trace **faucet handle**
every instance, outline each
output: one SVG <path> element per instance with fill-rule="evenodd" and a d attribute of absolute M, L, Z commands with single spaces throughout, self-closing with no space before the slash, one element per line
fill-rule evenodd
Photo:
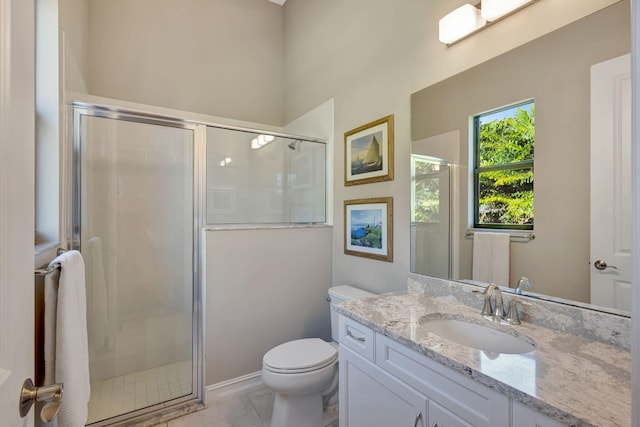
<path fill-rule="evenodd" d="M 491 299 L 490 295 L 485 297 L 481 314 L 484 316 L 492 316 L 494 315 L 493 308 L 491 303 Z"/>
<path fill-rule="evenodd" d="M 486 316 L 492 316 L 493 314 L 493 307 L 492 307 L 490 295 L 486 295 L 486 288 L 484 291 L 476 290 L 472 290 L 473 293 L 476 293 L 483 294 L 484 298 L 483 305 L 483 307 L 481 311 L 481 315 Z"/>
<path fill-rule="evenodd" d="M 502 292 L 498 286 L 494 285 L 495 287 L 493 292 L 495 296 L 495 303 L 493 315 L 495 321 L 501 321 L 505 316 L 505 311 L 503 299 Z"/>
<path fill-rule="evenodd" d="M 518 325 L 522 323 L 519 318 L 519 314 L 517 308 L 518 305 L 527 306 L 532 306 L 532 304 L 528 302 L 518 299 L 513 298 L 510 302 L 508 307 L 509 307 L 507 315 L 505 319 L 509 324 L 514 325 Z"/>
<path fill-rule="evenodd" d="M 483 307 L 480 313 L 484 316 L 493 316 L 494 312 L 493 307 L 491 302 L 491 298 L 495 289 L 496 289 L 496 284 L 490 284 L 482 291 L 474 290 L 471 292 L 478 293 L 482 293 L 484 297 Z"/>

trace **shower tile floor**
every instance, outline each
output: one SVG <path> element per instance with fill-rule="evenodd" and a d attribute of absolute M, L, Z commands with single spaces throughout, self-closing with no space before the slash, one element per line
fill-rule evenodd
<path fill-rule="evenodd" d="M 247 394 L 229 398 L 210 403 L 207 409 L 203 410 L 163 423 L 157 425 L 154 427 L 270 427 L 272 411 L 275 395 L 272 391 L 265 386 L 263 386 Z"/>
<path fill-rule="evenodd" d="M 192 381 L 191 360 L 174 363 L 125 375 L 91 382 L 91 398 L 89 404 L 89 411 L 88 424 L 126 413 L 165 401 L 183 396 L 191 393 Z"/>

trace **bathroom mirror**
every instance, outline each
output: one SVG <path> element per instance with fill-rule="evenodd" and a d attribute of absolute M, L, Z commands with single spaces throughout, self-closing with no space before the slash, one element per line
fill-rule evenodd
<path fill-rule="evenodd" d="M 473 228 L 471 193 L 473 188 L 470 146 L 474 116 L 528 100 L 535 101 L 534 210 L 534 230 L 512 232 L 509 246 L 509 286 L 514 287 L 522 275 L 533 281 L 533 287 L 524 291 L 581 304 L 591 304 L 608 311 L 628 315 L 630 286 L 616 269 L 610 267 L 599 272 L 618 286 L 610 292 L 610 299 L 594 297 L 590 278 L 596 267 L 590 252 L 592 234 L 590 218 L 597 219 L 598 211 L 591 212 L 592 190 L 611 195 L 612 203 L 604 202 L 597 206 L 603 211 L 615 211 L 615 224 L 630 223 L 630 213 L 619 212 L 613 200 L 630 199 L 630 187 L 621 184 L 613 193 L 599 189 L 600 178 L 591 175 L 591 155 L 592 125 L 599 121 L 619 126 L 613 133 L 630 135 L 630 123 L 622 119 L 611 119 L 592 105 L 593 84 L 592 66 L 630 53 L 630 6 L 628 1 L 621 1 L 472 68 L 412 94 L 412 169 L 411 270 L 415 273 L 473 282 L 472 269 L 473 233 L 481 230 Z M 617 157 L 625 166 L 594 166 L 598 172 L 620 182 L 621 170 L 630 171 L 630 153 L 618 152 Z M 615 110 L 628 101 L 624 91 L 630 87 L 630 76 L 613 91 Z M 616 231 L 615 243 L 622 253 L 631 247 L 631 232 Z M 610 103 L 594 102 L 598 106 Z"/>

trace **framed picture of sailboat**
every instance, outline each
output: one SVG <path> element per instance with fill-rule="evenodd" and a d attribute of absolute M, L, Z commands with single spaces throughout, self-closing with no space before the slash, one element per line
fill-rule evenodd
<path fill-rule="evenodd" d="M 345 186 L 393 180 L 393 164 L 394 116 L 390 115 L 364 125 L 345 133 Z"/>
<path fill-rule="evenodd" d="M 344 201 L 344 222 L 345 226 L 344 245 L 344 253 L 383 261 L 393 262 L 393 198 L 389 197 L 349 200 Z"/>

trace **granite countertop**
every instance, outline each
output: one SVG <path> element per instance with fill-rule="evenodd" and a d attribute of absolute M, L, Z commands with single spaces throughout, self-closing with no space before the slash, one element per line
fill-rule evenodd
<path fill-rule="evenodd" d="M 438 362 L 518 401 L 566 425 L 579 426 L 629 426 L 631 421 L 631 354 L 629 350 L 525 322 L 516 326 L 500 326 L 512 335 L 523 334 L 537 343 L 534 351 L 523 354 L 503 354 L 489 353 L 458 344 L 421 329 L 419 320 L 424 316 L 463 318 L 474 323 L 494 323 L 479 314 L 480 307 L 474 308 L 413 292 L 402 292 L 342 302 L 335 305 L 338 312 Z"/>

